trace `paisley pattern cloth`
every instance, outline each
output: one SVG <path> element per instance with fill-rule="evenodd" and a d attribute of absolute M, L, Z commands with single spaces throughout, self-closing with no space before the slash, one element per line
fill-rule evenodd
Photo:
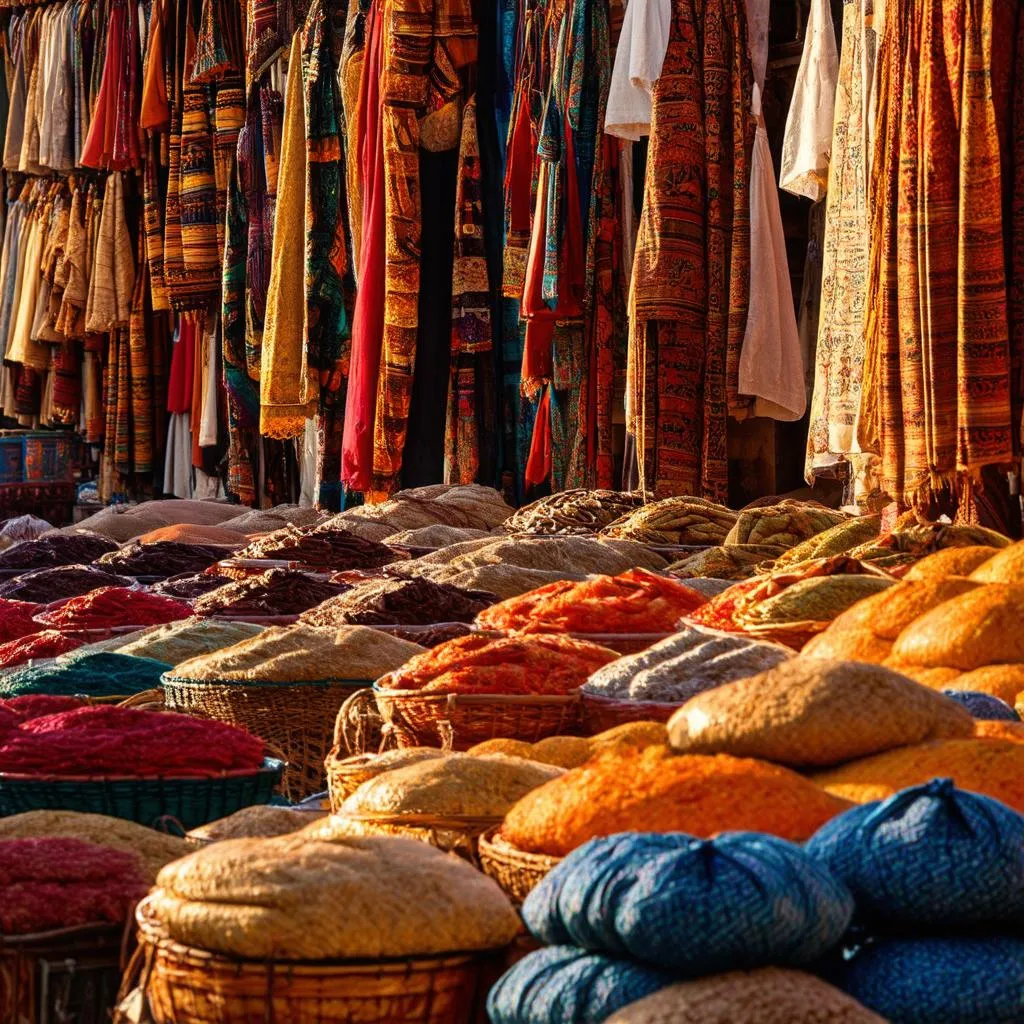
<path fill-rule="evenodd" d="M 740 347 L 745 333 L 749 285 L 750 239 L 748 184 L 755 123 L 751 115 L 752 75 L 746 41 L 746 13 L 738 0 L 677 1 L 662 73 L 653 90 L 651 141 L 632 280 L 626 430 L 637 439 L 641 488 L 662 496 L 686 492 L 724 501 L 728 485 L 726 438 L 727 407 L 736 393 Z"/>

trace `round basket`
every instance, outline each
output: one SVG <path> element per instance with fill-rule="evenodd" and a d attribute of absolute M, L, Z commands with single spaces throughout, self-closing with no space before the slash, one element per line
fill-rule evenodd
<path fill-rule="evenodd" d="M 399 747 L 442 746 L 458 751 L 465 751 L 477 744 L 493 738 L 512 738 L 531 743 L 553 736 L 577 734 L 580 727 L 580 698 L 578 693 L 563 696 L 471 694 L 425 694 L 418 691 L 389 689 L 386 676 L 374 685 L 373 692 L 382 721 L 385 740 L 392 735 Z"/>
<path fill-rule="evenodd" d="M 531 890 L 560 862 L 561 858 L 549 855 L 529 853 L 519 849 L 500 836 L 499 825 L 482 834 L 478 842 L 478 854 L 481 868 L 485 874 L 494 879 L 517 908 L 521 905 Z"/>
<path fill-rule="evenodd" d="M 681 702 L 674 703 L 632 700 L 620 700 L 589 694 L 584 691 L 582 695 L 582 716 L 584 733 L 588 736 L 593 736 L 620 725 L 641 721 L 653 721 L 666 723 L 680 706 Z"/>
<path fill-rule="evenodd" d="M 126 974 L 121 996 L 126 997 L 136 984 L 143 990 L 154 1024 L 251 1024 L 270 1021 L 294 1024 L 471 1024 L 486 994 L 485 955 L 461 954 L 398 960 L 295 962 L 258 962 L 234 959 L 171 941 L 150 924 L 139 910 L 139 949 Z"/>
<path fill-rule="evenodd" d="M 153 828 L 160 819 L 171 817 L 186 831 L 226 816 L 244 807 L 269 802 L 283 772 L 284 763 L 267 757 L 260 768 L 227 772 L 207 777 L 88 777 L 0 773 L 0 817 L 36 810 L 68 810 L 119 817 Z"/>
<path fill-rule="evenodd" d="M 367 685 L 366 681 L 348 681 L 330 680 L 289 683 L 217 680 L 195 680 L 165 674 L 162 679 L 167 709 L 221 721 L 245 728 L 268 743 L 286 762 L 282 791 L 289 800 L 298 801 L 325 788 L 324 762 L 329 749 L 336 718 L 347 697 Z"/>
<path fill-rule="evenodd" d="M 618 633 L 614 634 L 596 633 L 592 634 L 584 633 L 569 633 L 570 637 L 576 640 L 585 641 L 605 647 L 621 655 L 627 655 L 641 652 L 673 635 L 672 633 Z"/>
<path fill-rule="evenodd" d="M 350 796 L 365 782 L 376 777 L 378 773 L 372 767 L 376 754 L 369 752 L 348 757 L 343 756 L 342 748 L 336 743 L 326 758 L 325 765 L 331 812 L 335 814 L 339 812 L 344 801 Z"/>

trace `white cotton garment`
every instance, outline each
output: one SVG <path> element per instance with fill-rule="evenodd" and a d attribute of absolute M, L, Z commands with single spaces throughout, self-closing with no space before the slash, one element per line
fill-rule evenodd
<path fill-rule="evenodd" d="M 628 0 L 615 56 L 607 103 L 605 133 L 634 142 L 650 134 L 652 105 L 651 99 L 653 86 L 660 76 L 668 44 L 672 14 L 672 0 Z"/>
<path fill-rule="evenodd" d="M 192 452 L 192 443 L 190 427 L 190 414 L 186 412 L 169 416 L 163 488 L 163 493 L 185 499 L 190 499 L 193 495 Z"/>
<path fill-rule="evenodd" d="M 740 394 L 754 396 L 753 415 L 794 422 L 802 417 L 807 407 L 802 349 L 797 323 L 782 222 L 769 142 L 763 119 L 759 117 L 752 156 L 750 189 L 751 263 L 748 319 L 738 367 L 738 389 Z"/>
<path fill-rule="evenodd" d="M 790 193 L 819 201 L 826 195 L 832 142 L 835 100 L 839 69 L 839 57 L 829 0 L 811 0 L 803 50 L 785 130 L 780 173 L 780 187 Z"/>

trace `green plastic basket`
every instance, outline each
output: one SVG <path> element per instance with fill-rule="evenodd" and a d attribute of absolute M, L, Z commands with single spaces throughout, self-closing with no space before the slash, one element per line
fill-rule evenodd
<path fill-rule="evenodd" d="M 32 810 L 66 810 L 106 815 L 130 820 L 152 828 L 164 817 L 174 818 L 186 831 L 229 815 L 245 807 L 269 802 L 282 776 L 284 762 L 266 757 L 261 768 L 228 772 L 213 777 L 107 777 L 49 776 L 0 773 L 0 818 Z"/>

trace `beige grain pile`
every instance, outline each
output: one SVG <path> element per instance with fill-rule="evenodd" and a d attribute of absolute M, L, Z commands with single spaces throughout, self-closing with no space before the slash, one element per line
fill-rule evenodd
<path fill-rule="evenodd" d="M 176 500 L 147 501 L 133 506 L 110 506 L 85 519 L 81 523 L 66 527 L 59 531 L 63 533 L 96 533 L 118 542 L 126 542 L 156 529 L 180 523 L 202 526 L 223 526 L 244 516 L 247 510 L 235 505 L 212 501 Z"/>
<path fill-rule="evenodd" d="M 622 724 L 590 737 L 555 736 L 533 743 L 507 738 L 497 738 L 485 741 L 471 748 L 468 753 L 478 756 L 503 755 L 553 765 L 567 769 L 578 767 L 603 752 L 629 748 L 638 750 L 653 746 L 666 746 L 668 741 L 667 728 L 663 723 L 651 721 L 636 721 Z"/>
<path fill-rule="evenodd" d="M 726 545 L 740 543 L 779 546 L 788 549 L 849 519 L 846 514 L 826 508 L 813 502 L 803 502 L 787 499 L 776 505 L 745 509 L 739 513 L 735 524 L 724 541 Z"/>
<path fill-rule="evenodd" d="M 502 755 L 480 756 L 456 753 L 445 757 L 428 759 L 386 772 L 365 783 L 345 801 L 341 811 L 343 815 L 360 816 L 424 815 L 442 817 L 502 818 L 516 801 L 534 788 L 560 775 L 563 771 L 555 766 Z"/>
<path fill-rule="evenodd" d="M 239 838 L 267 838 L 297 832 L 308 824 L 308 816 L 291 809 L 266 805 L 256 805 L 244 808 L 226 817 L 191 830 L 187 835 L 191 840 L 207 843 Z"/>
<path fill-rule="evenodd" d="M 247 510 L 225 526 L 243 535 L 254 535 L 272 532 L 289 525 L 301 527 L 314 525 L 326 520 L 327 516 L 314 508 L 295 505 L 281 505 L 268 509 L 257 509 Z"/>
<path fill-rule="evenodd" d="M 387 772 L 425 761 L 446 756 L 445 752 L 437 748 L 415 747 L 392 750 L 378 754 L 366 753 L 342 759 L 338 757 L 339 750 L 335 748 L 328 757 L 328 776 L 332 805 L 337 807 L 363 784 Z"/>
<path fill-rule="evenodd" d="M 209 845 L 166 867 L 140 913 L 149 915 L 171 938 L 187 945 L 248 959 L 271 960 L 369 959 L 408 957 L 504 947 L 519 933 L 519 918 L 497 885 L 468 864 L 421 843 L 397 838 L 357 838 L 317 841 L 298 835 L 267 839 L 237 839 Z"/>
<path fill-rule="evenodd" d="M 931 739 L 972 736 L 974 719 L 963 708 L 948 698 L 880 665 L 812 658 L 793 658 L 757 675 L 721 686 L 691 698 L 672 716 L 668 727 L 670 744 L 677 752 L 689 754 L 723 754 L 760 759 L 794 767 L 831 765 Z"/>
<path fill-rule="evenodd" d="M 606 1024 L 885 1024 L 884 1020 L 849 996 L 815 976 L 799 971 L 774 967 L 767 967 L 749 971 L 735 971 L 675 984 L 628 1005 L 607 1019 Z"/>
<path fill-rule="evenodd" d="M 148 880 L 153 880 L 164 866 L 184 855 L 189 848 L 185 840 L 154 830 L 124 819 L 102 815 L 62 810 L 34 810 L 0 819 L 0 840 L 28 838 L 75 838 L 137 855 Z"/>
<path fill-rule="evenodd" d="M 154 659 L 173 665 L 228 647 L 258 635 L 264 631 L 264 627 L 255 624 L 195 618 L 191 618 L 150 628 L 124 645 L 116 648 L 119 653 Z"/>
<path fill-rule="evenodd" d="M 300 682 L 332 679 L 372 681 L 402 665 L 412 657 L 423 652 L 424 648 L 368 627 L 356 626 L 337 628 L 295 625 L 286 627 L 272 627 L 249 639 L 181 663 L 175 667 L 175 675 L 184 678 L 203 680 Z"/>
<path fill-rule="evenodd" d="M 668 568 L 673 574 L 683 579 L 708 577 L 717 579 L 737 581 L 750 578 L 757 574 L 757 566 L 772 561 L 786 549 L 765 545 L 736 544 L 728 547 L 722 545 L 711 547 L 704 551 L 695 553 L 671 564 Z"/>
<path fill-rule="evenodd" d="M 676 496 L 648 503 L 616 520 L 601 531 L 605 536 L 631 539 L 657 545 L 720 545 L 737 521 L 737 513 L 724 506 L 698 497 Z"/>
<path fill-rule="evenodd" d="M 637 492 L 623 492 L 603 489 L 591 490 L 581 488 L 555 492 L 521 508 L 505 522 L 504 529 L 509 533 L 548 535 L 594 534 L 603 528 L 643 504 L 644 495 Z"/>
<path fill-rule="evenodd" d="M 442 548 L 465 541 L 491 537 L 490 531 L 477 528 L 456 527 L 438 523 L 418 528 L 401 530 L 384 539 L 387 544 L 394 546 Z"/>

